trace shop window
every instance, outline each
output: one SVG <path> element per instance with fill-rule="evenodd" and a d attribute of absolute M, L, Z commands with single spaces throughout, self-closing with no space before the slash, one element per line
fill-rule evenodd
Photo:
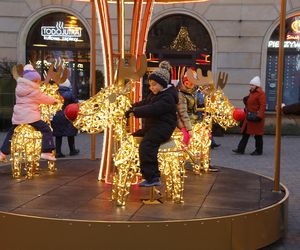
<path fill-rule="evenodd" d="M 300 15 L 291 17 L 286 20 L 286 29 L 284 45 L 284 71 L 283 94 L 282 98 L 283 103 L 287 104 L 291 104 L 300 101 Z M 279 25 L 272 34 L 270 39 L 268 43 L 267 64 L 266 71 L 266 84 L 267 108 L 268 111 L 275 111 L 277 90 L 278 53 L 279 41 Z"/>
<path fill-rule="evenodd" d="M 148 39 L 146 50 L 148 61 L 148 65 L 149 69 L 157 67 L 160 61 L 165 60 L 169 61 L 173 69 L 173 79 L 177 80 L 181 78 L 188 66 L 189 67 L 200 68 L 204 70 L 211 70 L 212 56 L 212 44 L 210 36 L 203 24 L 194 18 L 187 15 L 177 14 L 179 15 L 170 15 L 163 18 L 156 22 L 149 30 Z M 146 85 L 148 81 L 144 81 L 144 85 Z M 144 86 L 144 88 L 148 88 L 148 86 Z"/>
<path fill-rule="evenodd" d="M 187 15 L 170 15 L 161 19 L 154 24 L 149 31 L 146 51 L 151 65 L 152 62 L 155 67 L 156 60 L 169 60 L 172 65 L 181 66 L 197 66 L 206 69 L 211 69 L 212 43 L 208 32 L 204 26 L 197 20 Z"/>
<path fill-rule="evenodd" d="M 90 40 L 87 31 L 81 21 L 77 17 L 67 13 L 57 12 L 42 16 L 31 28 L 28 34 L 26 44 L 26 63 L 30 62 L 35 64 L 38 71 L 44 76 L 51 64 L 54 63 L 55 65 L 62 64 L 70 70 L 69 79 L 72 84 L 72 89 L 75 95 L 82 100 L 88 99 L 90 95 Z"/>

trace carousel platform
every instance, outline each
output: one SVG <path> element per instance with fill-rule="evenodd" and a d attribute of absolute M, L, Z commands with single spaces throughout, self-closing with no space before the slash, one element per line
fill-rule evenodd
<path fill-rule="evenodd" d="M 204 174 L 200 176 L 194 175 L 191 171 L 187 171 L 184 195 L 184 204 L 175 204 L 162 198 L 163 203 L 155 205 L 145 205 L 140 200 L 149 198 L 149 189 L 133 185 L 125 207 L 118 207 L 110 200 L 111 194 L 111 185 L 97 180 L 99 161 L 84 160 L 75 160 L 61 160 L 57 162 L 57 171 L 53 173 L 47 171 L 45 162 L 42 162 L 40 173 L 31 180 L 23 178 L 18 180 L 11 179 L 10 165 L 1 165 L 0 172 L 0 211 L 1 249 L 44 249 L 62 249 L 66 250 L 87 249 L 122 250 L 133 249 L 146 250 L 150 249 L 179 250 L 203 249 L 208 250 L 220 249 L 224 250 L 235 249 L 259 249 L 274 242 L 284 235 L 287 223 L 288 190 L 282 185 L 281 192 L 272 192 L 273 182 L 269 178 L 251 173 L 219 166 L 219 172 Z M 159 188 L 163 191 L 163 186 Z"/>

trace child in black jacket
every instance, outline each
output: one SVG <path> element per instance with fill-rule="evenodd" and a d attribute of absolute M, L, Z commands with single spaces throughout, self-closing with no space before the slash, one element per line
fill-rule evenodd
<path fill-rule="evenodd" d="M 149 77 L 149 88 L 151 92 L 146 99 L 134 104 L 130 110 L 125 113 L 128 118 L 131 115 L 141 118 L 145 118 L 144 127 L 133 134 L 135 136 L 143 136 L 143 139 L 140 144 L 139 149 L 140 164 L 143 177 L 145 180 L 138 185 L 143 187 L 160 186 L 160 173 L 158 167 L 158 160 L 157 156 L 160 145 L 169 140 L 177 125 L 176 106 L 178 102 L 178 93 L 175 87 L 170 84 L 170 65 L 166 62 L 162 62 L 157 70 L 152 73 Z"/>

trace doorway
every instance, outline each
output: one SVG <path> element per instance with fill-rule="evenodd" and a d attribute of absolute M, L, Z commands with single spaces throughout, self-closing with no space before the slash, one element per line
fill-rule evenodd
<path fill-rule="evenodd" d="M 70 14 L 61 12 L 56 12 L 44 16 L 41 18 L 33 25 L 28 34 L 26 44 L 26 63 L 31 63 L 35 64 L 36 68 L 43 77 L 52 63 L 56 66 L 61 65 L 69 69 L 69 79 L 72 85 L 72 92 L 81 100 L 87 100 L 90 96 L 90 40 L 87 31 L 82 23 L 78 18 Z"/>

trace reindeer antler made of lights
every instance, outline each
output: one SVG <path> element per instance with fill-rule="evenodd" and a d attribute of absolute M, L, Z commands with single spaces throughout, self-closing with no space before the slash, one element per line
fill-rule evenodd
<path fill-rule="evenodd" d="M 134 56 L 130 56 L 128 60 L 128 65 L 126 65 L 125 60 L 126 59 L 121 58 L 119 61 L 118 74 L 117 78 L 116 83 L 123 86 L 125 84 L 126 80 L 137 81 L 144 75 L 147 69 L 147 59 L 145 55 L 140 56 L 140 63 L 141 64 L 137 65 L 137 58 Z"/>

